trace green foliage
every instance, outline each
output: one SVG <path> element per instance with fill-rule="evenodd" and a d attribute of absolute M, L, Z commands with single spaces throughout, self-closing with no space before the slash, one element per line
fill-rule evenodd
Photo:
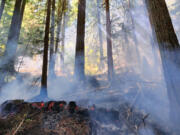
<path fill-rule="evenodd" d="M 0 42 L 1 48 L 0 52 L 2 53 L 4 49 L 4 47 L 2 51 L 2 45 L 6 44 L 7 39 L 8 35 L 9 28 L 11 21 L 12 16 L 14 7 L 13 8 L 14 2 L 15 1 L 7 1 L 5 7 L 2 18 L 0 24 L 0 36 L 1 34 L 0 38 Z"/>
<path fill-rule="evenodd" d="M 19 42 L 18 45 L 17 56 L 21 55 L 32 56 L 32 57 L 43 53 L 44 38 L 44 34 L 45 24 L 47 0 L 28 0 L 26 5 L 22 24 Z M 98 30 L 97 29 L 97 9 L 96 5 L 97 0 L 87 0 L 86 3 L 87 6 L 86 11 L 86 37 L 90 38 L 85 40 L 89 41 L 87 42 L 86 43 L 86 73 L 89 74 L 95 74 L 97 71 L 98 73 L 99 55 L 97 43 L 99 41 L 93 37 L 92 33 L 93 33 Z M 56 31 L 58 21 L 63 18 L 62 17 L 65 12 L 67 16 L 66 27 L 75 28 L 76 28 L 77 17 L 78 9 L 78 0 L 56 0 L 56 7 L 55 18 L 56 20 L 55 29 Z M 0 24 L 0 56 L 2 56 L 4 52 L 10 26 L 14 8 L 15 0 L 7 0 L 3 14 Z M 75 42 L 67 41 L 66 46 L 67 46 L 73 50 L 75 46 Z M 74 55 L 70 54 L 69 53 L 68 59 L 70 59 L 71 64 L 73 63 Z M 100 5 L 102 9 L 102 0 Z M 69 35 L 66 32 L 67 36 Z M 64 61 L 67 62 L 69 61 Z M 93 64 L 96 63 L 98 64 Z"/>
<path fill-rule="evenodd" d="M 76 19 L 77 18 L 78 8 L 78 0 L 73 0 L 70 5 L 69 10 L 69 20 L 68 25 L 72 25 Z"/>
<path fill-rule="evenodd" d="M 32 0 L 28 3 L 27 3 L 24 16 L 21 32 L 21 34 L 20 41 L 24 41 L 22 43 L 23 46 L 19 46 L 21 47 L 25 47 L 27 44 L 29 45 L 28 50 L 30 55 L 41 53 L 43 42 L 44 32 L 45 14 L 45 8 L 44 4 L 45 4 L 43 0 Z"/>

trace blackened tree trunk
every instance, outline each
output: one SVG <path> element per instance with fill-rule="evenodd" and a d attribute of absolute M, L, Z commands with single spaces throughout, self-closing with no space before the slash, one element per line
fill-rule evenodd
<path fill-rule="evenodd" d="M 111 28 L 110 15 L 109 4 L 109 0 L 105 0 L 106 10 L 106 30 L 107 46 L 107 56 L 108 72 L 108 80 L 111 81 L 112 81 L 114 74 L 113 58 L 112 53 L 112 48 L 111 33 Z"/>
<path fill-rule="evenodd" d="M 85 35 L 85 14 L 86 4 L 86 0 L 79 0 L 78 7 L 78 12 L 77 27 L 77 31 L 76 44 L 75 61 L 75 67 L 74 72 L 76 77 L 78 77 L 78 79 L 83 80 L 85 77 L 85 69 L 84 71 L 85 63 L 85 47 L 84 43 Z"/>
<path fill-rule="evenodd" d="M 176 126 L 180 124 L 180 89 L 179 91 L 180 85 L 180 70 L 179 72 L 180 64 L 180 57 L 179 52 L 180 54 L 180 49 L 177 37 L 174 30 L 170 16 L 166 5 L 165 0 L 146 0 L 146 3 L 149 14 L 150 21 L 158 43 L 160 51 L 164 73 L 164 77 L 166 82 L 168 95 L 170 104 L 170 117 L 172 121 Z"/>
<path fill-rule="evenodd" d="M 54 58 L 55 60 L 54 51 L 54 38 L 55 24 L 55 0 L 52 0 L 52 5 L 51 20 L 51 27 L 50 34 L 51 32 L 50 47 L 50 57 L 49 68 L 49 72 L 50 76 L 53 75 L 55 75 L 54 70 L 55 61 Z"/>
<path fill-rule="evenodd" d="M 6 1 L 7 0 L 1 0 L 0 13 L 0 22 L 1 20 L 1 19 L 4 9 Z"/>
<path fill-rule="evenodd" d="M 40 94 L 47 97 L 47 78 L 48 62 L 48 56 L 49 40 L 50 22 L 51 6 L 51 0 L 47 0 L 47 12 L 46 21 L 45 30 L 44 45 L 43 60 L 42 74 L 41 83 L 41 92 Z"/>
<path fill-rule="evenodd" d="M 103 56 L 104 58 L 103 53 L 103 46 L 102 33 L 101 29 L 102 25 L 101 27 L 101 21 L 100 8 L 100 0 L 97 0 L 97 17 L 98 29 L 99 39 L 100 53 L 100 65 L 101 63 L 100 67 L 103 68 Z"/>

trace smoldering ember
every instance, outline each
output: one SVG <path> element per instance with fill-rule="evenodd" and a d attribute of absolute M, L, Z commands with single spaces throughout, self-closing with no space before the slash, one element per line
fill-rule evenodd
<path fill-rule="evenodd" d="M 180 0 L 0 0 L 0 135 L 180 135 L 180 48 L 179 44 L 180 38 Z"/>

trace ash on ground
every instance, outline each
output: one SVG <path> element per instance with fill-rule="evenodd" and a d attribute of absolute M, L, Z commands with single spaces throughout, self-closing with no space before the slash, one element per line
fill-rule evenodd
<path fill-rule="evenodd" d="M 65 101 L 50 101 L 45 103 L 41 102 L 28 103 L 21 100 L 11 100 L 3 103 L 0 108 L 0 135 L 62 135 L 172 135 L 173 133 L 167 128 L 163 128 L 159 125 L 153 123 L 150 119 L 149 114 L 139 111 L 128 104 L 124 103 L 115 109 L 98 108 L 94 105 L 86 108 L 81 107 L 76 105 L 76 103 L 72 101 L 67 104 Z"/>

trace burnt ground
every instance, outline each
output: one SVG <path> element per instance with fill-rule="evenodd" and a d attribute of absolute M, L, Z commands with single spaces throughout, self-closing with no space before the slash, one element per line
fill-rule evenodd
<path fill-rule="evenodd" d="M 96 107 L 95 105 L 84 108 L 80 106 L 76 105 L 76 103 L 72 101 L 67 104 L 65 101 L 50 101 L 45 103 L 43 102 L 37 102 L 29 103 L 22 100 L 10 100 L 5 102 L 1 105 L 0 116 L 0 135 L 172 135 L 172 132 L 167 127 L 167 129 L 156 124 L 149 120 L 149 114 L 146 114 L 132 107 L 127 103 L 123 103 L 116 109 L 109 109 Z"/>
<path fill-rule="evenodd" d="M 49 102 L 44 103 L 44 105 L 41 109 L 41 103 L 31 103 L 18 100 L 10 100 L 3 103 L 0 108 L 0 135 L 37 135 L 41 134 L 48 135 L 52 134 L 63 135 L 89 135 L 87 134 L 94 135 L 177 135 L 172 133 L 171 128 L 166 125 L 169 125 L 168 121 L 163 122 L 161 118 L 166 119 L 168 110 L 168 106 L 166 106 L 166 97 L 164 92 L 165 90 L 160 81 L 151 81 L 143 79 L 139 76 L 126 73 L 119 76 L 111 86 L 104 80 L 104 76 L 99 76 L 97 81 L 96 79 L 90 77 L 87 81 L 87 85 L 79 84 L 77 85 L 70 79 L 55 78 L 55 82 L 52 81 L 49 86 L 49 95 L 51 99 L 56 100 L 56 105 L 49 109 Z M 22 98 L 27 100 L 28 94 L 36 93 L 29 88 L 20 87 L 19 91 L 14 90 L 12 86 L 7 89 L 3 90 L 4 94 L 2 93 L 1 97 L 5 100 L 10 99 L 17 99 Z M 72 100 L 77 101 L 78 109 L 72 107 L 69 111 L 69 104 L 65 105 L 63 109 L 59 109 L 60 104 L 59 100 L 65 100 L 70 101 Z M 25 93 L 17 96 L 13 93 Z M 10 96 L 6 99 L 7 91 Z M 157 117 L 152 113 L 158 114 Z M 13 90 L 13 92 L 9 92 L 8 90 Z M 37 91 L 36 87 L 33 88 Z M 93 106 L 94 103 L 97 106 Z"/>

